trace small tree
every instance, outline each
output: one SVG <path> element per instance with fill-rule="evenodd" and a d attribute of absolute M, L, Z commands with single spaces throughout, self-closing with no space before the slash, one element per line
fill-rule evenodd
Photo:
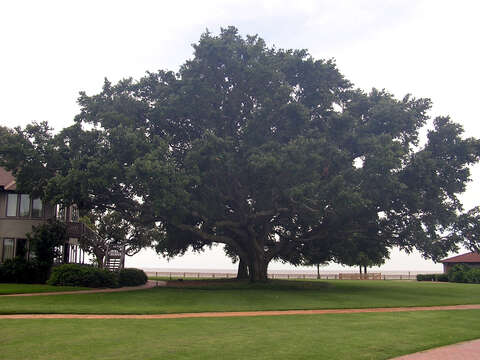
<path fill-rule="evenodd" d="M 32 233 L 28 233 L 27 236 L 35 255 L 39 270 L 41 274 L 40 277 L 43 281 L 46 281 L 49 275 L 55 259 L 56 258 L 61 255 L 60 248 L 67 240 L 66 226 L 64 223 L 54 220 L 50 220 L 46 223 L 33 227 Z"/>
<path fill-rule="evenodd" d="M 303 247 L 302 252 L 302 257 L 303 259 L 302 264 L 308 266 L 316 266 L 317 272 L 317 279 L 320 279 L 320 266 L 327 265 L 331 261 L 333 256 L 331 248 L 327 242 L 317 242 L 313 241 L 308 243 Z"/>
<path fill-rule="evenodd" d="M 345 243 L 344 251 L 341 252 L 337 257 L 337 261 L 343 265 L 352 266 L 359 266 L 360 275 L 363 267 L 363 273 L 367 274 L 367 267 L 378 266 L 383 265 L 389 257 L 389 251 L 387 245 L 377 239 L 363 238 L 359 236 L 359 237 Z"/>
<path fill-rule="evenodd" d="M 101 213 L 92 213 L 88 216 L 81 217 L 82 222 L 96 232 L 98 236 L 80 237 L 80 246 L 88 253 L 94 255 L 98 267 L 103 268 L 104 264 L 104 259 L 110 247 L 116 245 L 121 246 L 125 246 L 125 254 L 131 256 L 137 253 L 143 248 L 150 246 L 155 238 L 160 235 L 155 229 L 137 224 L 133 225 L 122 217 L 120 213 L 113 211 L 109 211 Z"/>
<path fill-rule="evenodd" d="M 84 236 L 80 237 L 79 242 L 81 248 L 87 253 L 94 256 L 94 262 L 98 267 L 102 269 L 104 265 L 104 259 L 106 255 L 108 248 L 108 239 L 103 238 L 97 234 L 97 229 L 91 218 L 87 216 L 80 217 L 80 220 L 86 226 L 95 231 L 96 235 L 94 236 Z"/>

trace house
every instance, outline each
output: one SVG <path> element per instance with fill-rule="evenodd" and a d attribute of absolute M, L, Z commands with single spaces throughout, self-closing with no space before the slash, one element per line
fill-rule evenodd
<path fill-rule="evenodd" d="M 454 266 L 458 264 L 462 264 L 467 265 L 471 267 L 480 267 L 480 254 L 476 252 L 472 252 L 464 254 L 448 258 L 440 261 L 443 265 L 444 269 L 444 273 L 446 273 Z"/>
<path fill-rule="evenodd" d="M 62 254 L 57 262 L 70 263 L 85 263 L 85 253 L 79 246 L 79 238 L 82 236 L 97 236 L 94 232 L 82 223 L 79 222 L 79 213 L 78 208 L 74 205 L 68 207 L 54 206 L 43 203 L 41 199 L 32 197 L 28 194 L 21 193 L 16 190 L 16 185 L 15 180 L 11 173 L 0 167 L 0 263 L 18 256 L 25 257 L 28 259 L 35 257 L 27 238 L 26 234 L 32 231 L 32 227 L 45 223 L 48 219 L 52 219 L 56 218 L 66 223 L 68 240 L 60 249 Z"/>

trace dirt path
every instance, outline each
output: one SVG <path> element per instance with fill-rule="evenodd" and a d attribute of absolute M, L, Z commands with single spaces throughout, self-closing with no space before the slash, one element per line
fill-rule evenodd
<path fill-rule="evenodd" d="M 0 295 L 0 297 L 15 297 L 38 296 L 54 295 L 77 294 L 102 293 L 118 292 L 133 291 L 139 290 L 148 289 L 158 286 L 166 286 L 167 282 L 165 281 L 154 281 L 150 280 L 145 284 L 140 286 L 136 286 L 116 288 L 109 288 L 89 290 L 68 291 L 54 292 L 25 293 L 21 294 L 16 294 Z"/>
<path fill-rule="evenodd" d="M 301 315 L 338 314 L 365 313 L 376 313 L 399 312 L 419 311 L 452 310 L 480 309 L 480 303 L 473 305 L 436 306 L 430 307 L 407 307 L 385 308 L 348 309 L 311 310 L 264 311 L 228 312 L 212 312 L 190 313 L 162 314 L 136 315 L 132 314 L 127 315 L 117 314 L 22 314 L 0 315 L 0 319 L 167 319 L 190 318 L 236 317 L 263 316 Z"/>
<path fill-rule="evenodd" d="M 476 339 L 478 340 L 469 341 L 424 351 L 403 356 L 392 359 L 390 360 L 476 360 L 480 359 L 480 339 Z"/>

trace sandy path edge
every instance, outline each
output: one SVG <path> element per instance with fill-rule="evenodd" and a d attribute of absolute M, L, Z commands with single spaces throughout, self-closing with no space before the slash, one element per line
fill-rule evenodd
<path fill-rule="evenodd" d="M 478 360 L 480 357 L 480 338 L 475 340 L 466 341 L 444 346 L 436 348 L 430 349 L 415 353 L 405 355 L 391 359 L 389 360 Z"/>
<path fill-rule="evenodd" d="M 167 282 L 165 281 L 161 281 L 149 280 L 146 284 L 138 286 L 134 286 L 117 288 L 108 288 L 85 290 L 64 291 L 52 292 L 24 293 L 12 294 L 8 294 L 0 295 L 0 297 L 19 297 L 40 296 L 61 295 L 80 294 L 103 293 L 134 291 L 148 289 L 155 287 L 166 286 Z"/>
<path fill-rule="evenodd" d="M 18 314 L 0 315 L 0 319 L 168 319 L 191 318 L 239 317 L 260 316 L 304 315 L 337 314 L 368 313 L 380 313 L 399 312 L 422 311 L 455 310 L 461 310 L 480 309 L 480 304 L 475 304 L 471 305 L 434 306 L 428 307 L 404 307 L 382 308 L 348 309 L 305 310 L 266 311 L 225 312 L 211 312 L 189 313 L 161 314 L 150 314 L 140 315 L 130 314 L 126 315 L 118 314 Z"/>

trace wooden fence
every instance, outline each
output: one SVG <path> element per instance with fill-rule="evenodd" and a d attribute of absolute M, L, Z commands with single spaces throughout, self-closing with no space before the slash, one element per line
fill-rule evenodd
<path fill-rule="evenodd" d="M 316 273 L 309 273 L 305 274 L 301 273 L 272 273 L 268 274 L 268 278 L 273 279 L 310 279 L 333 280 L 358 280 L 362 279 L 375 280 L 416 280 L 416 273 L 411 273 L 407 272 L 402 274 L 390 274 L 372 273 L 362 274 L 356 273 L 322 274 L 318 277 Z M 236 278 L 236 273 L 218 272 L 180 272 L 176 271 L 168 272 L 164 271 L 160 272 L 146 271 L 147 275 L 150 277 L 166 278 L 171 280 L 182 279 L 231 279 Z"/>
<path fill-rule="evenodd" d="M 339 275 L 339 279 L 342 280 L 381 280 L 382 278 L 381 273 L 368 273 L 364 274 L 356 273 L 340 273 Z"/>

